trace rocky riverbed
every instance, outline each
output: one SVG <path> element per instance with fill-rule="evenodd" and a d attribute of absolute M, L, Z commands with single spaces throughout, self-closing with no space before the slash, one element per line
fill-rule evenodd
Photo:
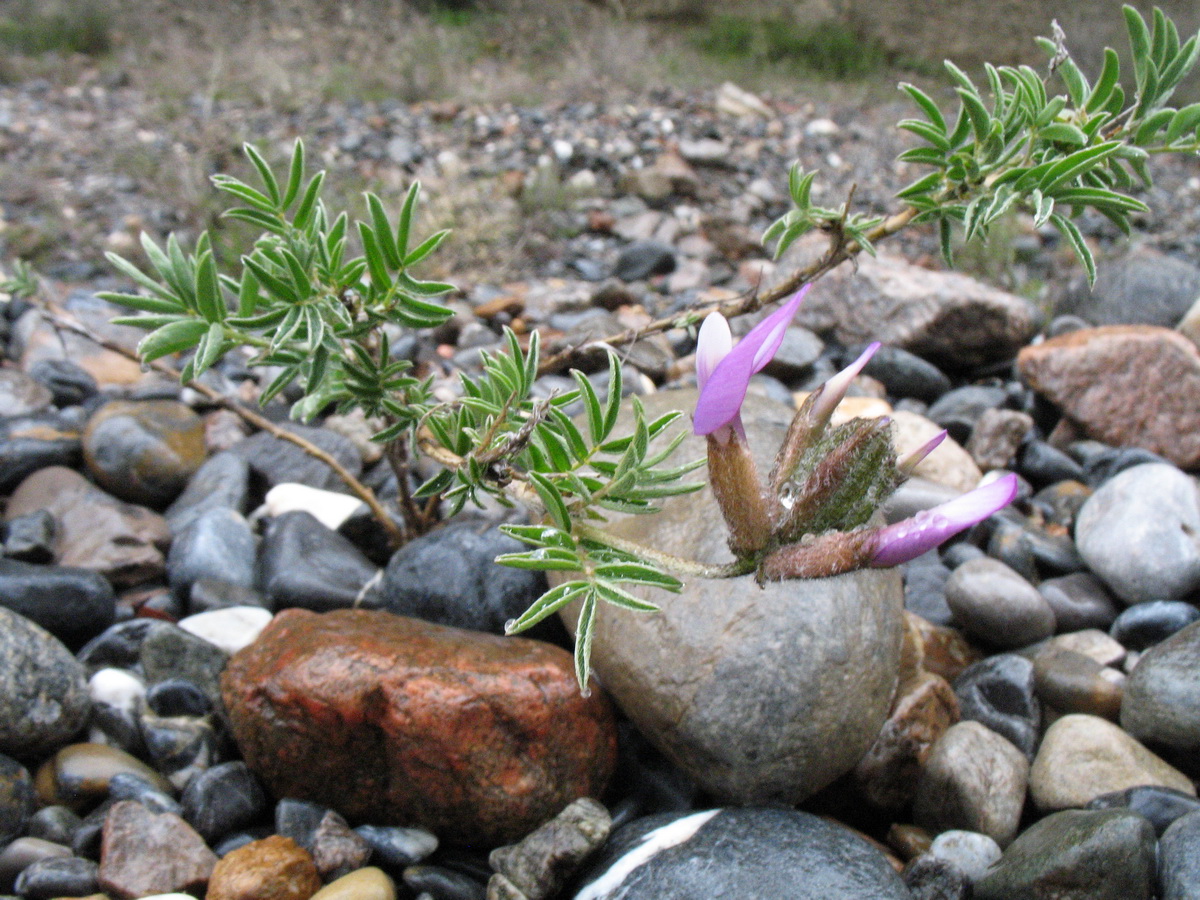
<path fill-rule="evenodd" d="M 6 304 L 0 377 L 0 492 L 5 498 L 0 569 L 0 891 L 18 897 L 523 898 L 796 897 L 851 898 L 1188 898 L 1200 891 L 1200 667 L 1200 491 L 1200 372 L 1195 161 L 1165 161 L 1138 248 L 1121 247 L 1098 221 L 1084 226 L 1106 257 L 1095 296 L 1080 298 L 1075 271 L 1050 237 L 1014 220 L 996 285 L 939 269 L 930 235 L 916 232 L 819 282 L 754 393 L 751 437 L 768 435 L 797 400 L 874 338 L 885 343 L 843 406 L 844 415 L 891 415 L 900 446 L 918 446 L 940 427 L 952 436 L 893 499 L 889 516 L 911 515 L 1006 469 L 1024 479 L 1017 502 L 949 545 L 902 567 L 904 611 L 863 622 L 847 651 L 849 609 L 794 591 L 787 620 L 755 658 L 720 668 L 746 642 L 741 615 L 694 646 L 661 642 L 658 657 L 597 648 L 602 683 L 585 699 L 574 684 L 566 630 L 556 622 L 527 638 L 499 638 L 503 625 L 544 588 L 539 578 L 490 563 L 515 544 L 496 530 L 497 509 L 461 517 L 391 553 L 325 465 L 118 354 L 54 329 L 28 302 Z M 234 165 L 237 139 L 251 138 L 278 156 L 303 134 L 314 161 L 398 192 L 419 174 L 432 194 L 472 188 L 494 199 L 484 224 L 513 239 L 504 281 L 468 271 L 450 326 L 402 345 L 443 391 L 500 341 L 500 326 L 581 340 L 772 282 L 813 247 L 772 264 L 756 238 L 784 205 L 785 169 L 796 158 L 821 169 L 831 199 L 856 185 L 856 203 L 886 211 L 889 193 L 916 176 L 892 162 L 904 141 L 881 127 L 901 109 L 720 92 L 656 94 L 534 108 L 392 103 L 329 104 L 288 115 L 232 102 L 191 103 L 170 123 L 146 114 L 134 90 L 98 77 L 73 85 L 0 85 L 4 260 L 32 255 L 47 278 L 42 295 L 109 341 L 131 347 L 140 333 L 111 326 L 95 290 L 117 284 L 100 251 L 133 252 L 138 230 L 194 232 L 203 219 L 133 172 L 109 162 L 131 147 L 184 172 L 191 163 Z M 666 405 L 693 381 L 690 336 L 672 331 L 628 348 L 625 385 Z M 386 497 L 396 488 L 360 420 L 332 416 L 301 432 Z M 253 401 L 260 377 L 231 354 L 209 382 L 219 392 Z M 670 512 L 674 529 L 713 519 L 700 494 Z M 699 585 L 719 609 L 745 601 L 746 585 Z M 683 727 L 719 746 L 719 758 L 678 749 Z M 869 734 L 830 739 L 834 720 L 872 721 Z M 706 694 L 687 674 L 711 664 Z M 813 689 L 782 693 L 800 670 Z M 774 712 L 778 731 L 757 744 Z M 219 154 L 196 136 L 217 133 Z"/>

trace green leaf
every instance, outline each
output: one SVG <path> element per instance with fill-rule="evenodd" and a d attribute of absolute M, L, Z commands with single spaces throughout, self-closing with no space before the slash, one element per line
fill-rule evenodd
<path fill-rule="evenodd" d="M 977 142 L 983 142 L 987 137 L 990 129 L 991 117 L 977 93 L 959 87 L 956 91 L 968 116 Z"/>
<path fill-rule="evenodd" d="M 406 268 L 416 265 L 436 250 L 440 245 L 450 234 L 450 230 L 443 230 L 436 233 L 426 240 L 404 258 L 403 263 Z"/>
<path fill-rule="evenodd" d="M 1087 80 L 1072 59 L 1068 57 L 1061 62 L 1057 71 L 1062 78 L 1067 88 L 1073 106 L 1081 107 L 1089 94 L 1089 88 Z"/>
<path fill-rule="evenodd" d="M 224 329 L 220 322 L 212 322 L 203 340 L 203 346 L 197 348 L 197 353 L 193 360 L 194 370 L 193 377 L 198 377 L 218 360 L 227 346 L 224 337 Z"/>
<path fill-rule="evenodd" d="M 318 205 L 318 199 L 325 177 L 325 173 L 322 169 L 310 181 L 293 216 L 293 226 L 301 230 L 306 228 Z"/>
<path fill-rule="evenodd" d="M 1185 134 L 1193 138 L 1197 128 L 1200 124 L 1200 103 L 1195 103 L 1184 107 L 1175 113 L 1164 137 L 1165 143 L 1172 144 Z"/>
<path fill-rule="evenodd" d="M 275 274 L 261 262 L 252 256 L 242 256 L 242 262 L 246 269 L 250 270 L 261 285 L 271 294 L 277 298 L 289 303 L 297 303 L 300 299 L 292 285 Z"/>
<path fill-rule="evenodd" d="M 386 266 L 386 262 L 375 236 L 373 229 L 365 223 L 357 222 L 358 228 L 368 269 L 373 287 L 380 293 L 385 293 L 392 286 L 392 280 Z"/>
<path fill-rule="evenodd" d="M 607 438 L 608 434 L 604 429 L 605 420 L 599 399 L 594 388 L 588 379 L 582 372 L 573 369 L 570 373 L 579 386 L 580 396 L 588 419 L 589 433 L 593 444 L 599 444 Z"/>
<path fill-rule="evenodd" d="M 579 617 L 576 624 L 575 647 L 574 655 L 576 676 L 582 693 L 585 697 L 590 695 L 589 681 L 590 677 L 590 660 L 594 631 L 594 621 L 596 610 L 596 596 L 594 590 L 590 590 L 584 595 Z"/>
<path fill-rule="evenodd" d="M 224 299 L 220 291 L 217 271 L 211 250 L 206 250 L 200 255 L 195 268 L 194 292 L 198 311 L 205 320 L 212 323 L 219 323 L 227 317 L 227 311 Z"/>
<path fill-rule="evenodd" d="M 607 581 L 597 581 L 595 588 L 598 597 L 602 600 L 622 608 L 637 612 L 658 612 L 660 607 L 652 603 L 642 600 L 629 592 Z"/>
<path fill-rule="evenodd" d="M 397 224 L 396 239 L 396 247 L 401 257 L 407 257 L 412 223 L 421 188 L 420 181 L 414 181 L 406 195 Z"/>
<path fill-rule="evenodd" d="M 1138 128 L 1133 139 L 1134 143 L 1140 145 L 1148 144 L 1156 134 L 1173 121 L 1176 116 L 1176 111 L 1169 108 L 1157 110 L 1148 116 Z"/>
<path fill-rule="evenodd" d="M 126 307 L 148 313 L 163 314 L 178 314 L 186 312 L 183 305 L 173 300 L 169 301 L 158 297 L 152 297 L 114 292 L 98 292 L 97 296 L 101 299 Z"/>
<path fill-rule="evenodd" d="M 543 475 L 537 472 L 530 472 L 528 477 L 538 495 L 546 509 L 547 514 L 555 525 L 562 530 L 569 533 L 571 529 L 571 519 L 565 503 L 556 486 Z"/>
<path fill-rule="evenodd" d="M 369 211 L 376 241 L 390 270 L 399 270 L 403 264 L 392 237 L 391 227 L 381 200 L 377 195 L 368 191 L 365 196 Z"/>
<path fill-rule="evenodd" d="M 575 542 L 570 535 L 556 528 L 542 524 L 527 525 L 501 524 L 499 530 L 526 543 L 536 546 L 543 547 L 551 546 L 566 549 L 575 549 Z"/>
<path fill-rule="evenodd" d="M 1040 138 L 1047 141 L 1070 144 L 1074 146 L 1085 146 L 1088 142 L 1087 135 L 1079 128 L 1066 122 L 1056 122 L 1042 128 L 1039 134 Z"/>
<path fill-rule="evenodd" d="M 603 433 L 607 435 L 611 433 L 617 422 L 619 417 L 623 389 L 621 365 L 619 360 L 611 350 L 608 353 L 608 361 L 609 381 L 605 404 L 603 424 Z"/>
<path fill-rule="evenodd" d="M 304 268 L 294 254 L 286 248 L 281 251 L 292 282 L 295 286 L 298 296 L 305 299 L 313 294 L 313 287 Z"/>
<path fill-rule="evenodd" d="M 943 258 L 949 268 L 953 266 L 953 257 L 952 240 L 951 221 L 948 217 L 943 217 L 938 220 L 940 244 Z"/>
<path fill-rule="evenodd" d="M 912 119 L 906 119 L 897 123 L 897 127 L 913 133 L 944 153 L 950 151 L 951 145 L 943 130 L 939 130 L 936 126 L 922 120 Z"/>
<path fill-rule="evenodd" d="M 1105 48 L 1103 67 L 1095 85 L 1085 104 L 1085 112 L 1094 113 L 1102 108 L 1110 98 L 1119 78 L 1120 69 L 1119 56 L 1113 48 Z"/>
<path fill-rule="evenodd" d="M 1122 145 L 1120 141 L 1111 141 L 1082 149 L 1072 153 L 1051 166 L 1042 177 L 1037 187 L 1045 194 L 1051 192 L 1055 188 L 1072 180 L 1101 162 L 1121 149 Z"/>
<path fill-rule="evenodd" d="M 253 316 L 257 307 L 259 298 L 258 283 L 252 271 L 245 268 L 242 273 L 242 278 L 238 292 L 238 303 L 237 316 L 244 319 Z"/>
<path fill-rule="evenodd" d="M 403 297 L 401 302 L 395 311 L 396 317 L 401 323 L 414 328 L 432 328 L 442 324 L 453 316 L 453 310 L 436 304 L 428 303 L 409 297 Z"/>
<path fill-rule="evenodd" d="M 543 547 L 534 550 L 498 555 L 494 561 L 502 565 L 525 570 L 548 571 L 583 571 L 583 565 L 574 550 L 550 547 Z"/>
<path fill-rule="evenodd" d="M 1074 222 L 1058 213 L 1054 213 L 1048 219 L 1071 245 L 1087 273 L 1089 286 L 1093 285 L 1096 275 L 1096 268 L 1094 258 L 1089 247 Z"/>
<path fill-rule="evenodd" d="M 1135 71 L 1136 81 L 1139 91 L 1145 81 L 1147 68 L 1151 63 L 1151 38 L 1146 25 L 1138 11 L 1130 5 L 1125 5 L 1123 9 Z"/>
<path fill-rule="evenodd" d="M 545 593 L 537 600 L 519 617 L 505 624 L 505 634 L 512 634 L 525 630 L 557 612 L 565 606 L 591 592 L 593 588 L 589 582 L 580 580 L 564 582 Z"/>
<path fill-rule="evenodd" d="M 897 158 L 903 162 L 909 162 L 917 164 L 934 166 L 945 169 L 948 165 L 945 154 L 933 147 L 917 147 L 905 151 Z M 764 243 L 768 241 L 768 237 L 764 235 Z M 781 225 L 780 221 L 775 225 Z"/>
<path fill-rule="evenodd" d="M 682 581 L 644 562 L 623 561 L 598 565 L 593 570 L 596 577 L 607 580 L 658 587 L 673 592 L 678 592 L 682 587 Z"/>
<path fill-rule="evenodd" d="M 905 92 L 923 111 L 932 125 L 945 135 L 947 126 L 944 118 L 938 106 L 930 97 L 914 85 L 907 83 L 901 83 L 898 88 Z"/>
<path fill-rule="evenodd" d="M 242 146 L 244 153 L 257 170 L 260 177 L 275 208 L 279 206 L 281 197 L 277 181 L 269 165 L 253 145 L 246 143 Z"/>
<path fill-rule="evenodd" d="M 305 164 L 305 148 L 302 140 L 297 139 L 294 144 L 293 153 L 290 161 L 288 182 L 279 207 L 285 210 L 291 206 L 298 195 L 302 181 Z"/>
<path fill-rule="evenodd" d="M 224 211 L 221 215 L 222 218 L 236 219 L 247 222 L 260 228 L 264 231 L 283 236 L 287 231 L 286 226 L 276 217 L 257 210 L 246 208 L 236 208 Z"/>
<path fill-rule="evenodd" d="M 211 177 L 212 184 L 219 190 L 234 195 L 247 203 L 256 210 L 274 218 L 277 213 L 277 205 L 269 197 L 231 176 L 218 174 Z"/>
<path fill-rule="evenodd" d="M 209 327 L 204 321 L 194 318 L 186 318 L 167 324 L 143 338 L 138 344 L 137 351 L 144 363 L 194 347 L 208 331 Z"/>
<path fill-rule="evenodd" d="M 897 199 L 907 199 L 928 193 L 941 186 L 943 175 L 939 172 L 932 172 L 912 183 L 896 194 Z"/>

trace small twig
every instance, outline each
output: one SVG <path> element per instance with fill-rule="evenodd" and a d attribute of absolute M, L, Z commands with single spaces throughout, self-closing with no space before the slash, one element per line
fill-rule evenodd
<path fill-rule="evenodd" d="M 231 411 L 251 425 L 299 447 L 305 452 L 330 467 L 353 494 L 365 503 L 388 536 L 390 544 L 397 547 L 404 543 L 404 535 L 387 513 L 373 492 L 331 455 L 306 439 L 282 427 L 203 383 L 193 380 L 185 384 L 215 404 Z M 53 326 L 83 337 L 103 348 L 178 380 L 181 373 L 159 360 L 145 363 L 133 352 L 112 341 L 103 338 L 48 301 L 38 301 L 37 305 Z"/>
<path fill-rule="evenodd" d="M 803 286 L 818 279 L 843 262 L 856 256 L 863 247 L 857 242 L 833 236 L 828 250 L 819 260 L 797 271 L 771 290 L 761 294 L 754 293 L 744 297 L 697 308 L 686 313 L 661 318 L 640 327 L 628 329 L 601 339 L 565 347 L 543 358 L 539 366 L 539 374 L 560 371 L 568 366 L 589 348 L 600 345 L 623 345 L 677 326 L 681 319 L 700 320 L 712 312 L 719 312 L 728 319 L 755 312 L 792 294 Z M 910 207 L 891 216 L 867 233 L 866 237 L 873 244 L 898 232 L 908 225 L 918 213 L 916 209 Z"/>

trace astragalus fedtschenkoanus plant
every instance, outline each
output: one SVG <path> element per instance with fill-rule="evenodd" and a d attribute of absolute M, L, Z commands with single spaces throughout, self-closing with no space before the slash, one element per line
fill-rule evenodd
<path fill-rule="evenodd" d="M 213 181 L 242 204 L 226 213 L 262 230 L 252 250 L 222 272 L 207 234 L 187 253 L 172 235 L 163 248 L 144 238 L 149 272 L 111 254 L 112 263 L 143 290 L 106 296 L 141 313 L 123 321 L 151 331 L 139 347 L 145 360 L 187 352 L 183 379 L 197 378 L 231 348 L 250 348 L 252 364 L 278 367 L 264 400 L 295 382 L 303 393 L 291 413 L 306 420 L 328 409 L 360 409 L 381 423 L 377 439 L 397 473 L 404 527 L 379 517 L 397 543 L 485 496 L 530 506 L 538 524 L 506 527 L 533 549 L 500 557 L 503 564 L 567 575 L 508 628 L 517 632 L 577 600 L 576 668 L 581 685 L 587 685 L 593 620 L 603 602 L 650 612 L 657 608 L 625 589 L 633 584 L 679 591 L 681 577 L 757 574 L 760 579 L 824 576 L 866 566 L 891 566 L 918 555 L 1008 503 L 1016 488 L 1011 474 L 906 522 L 878 528 L 871 517 L 915 462 L 896 459 L 886 421 L 866 419 L 830 425 L 833 408 L 873 350 L 814 394 L 801 408 L 765 482 L 754 471 L 738 414 L 750 378 L 773 354 L 802 298 L 795 293 L 835 266 L 905 228 L 927 222 L 939 228 L 947 260 L 953 228 L 984 236 L 1001 215 L 1018 208 L 1060 230 L 1094 278 L 1094 261 L 1072 217 L 1090 208 L 1128 232 L 1131 214 L 1147 208 L 1128 191 L 1149 179 L 1147 161 L 1153 154 L 1200 150 L 1200 104 L 1171 108 L 1169 98 L 1200 55 L 1196 36 L 1181 42 L 1174 25 L 1157 9 L 1150 23 L 1125 7 L 1135 79 L 1123 86 L 1116 52 L 1108 51 L 1099 77 L 1089 82 L 1072 59 L 1059 32 L 1043 43 L 1050 57 L 1047 68 L 985 66 L 986 90 L 948 62 L 958 108 L 950 115 L 913 85 L 900 85 L 922 114 L 897 124 L 922 141 L 900 157 L 929 171 L 896 194 L 900 207 L 882 218 L 813 203 L 814 173 L 793 168 L 788 186 L 794 207 L 765 232 L 779 253 L 808 230 L 828 236 L 826 253 L 770 291 L 687 311 L 582 347 L 563 347 L 543 359 L 536 333 L 524 345 L 509 331 L 505 351 L 484 356 L 481 375 L 462 376 L 459 399 L 438 403 L 428 378 L 391 352 L 387 328 L 431 329 L 453 315 L 439 300 L 452 286 L 418 279 L 413 272 L 447 235 L 412 241 L 419 186 L 413 184 L 394 222 L 377 196 L 368 193 L 363 220 L 328 212 L 321 199 L 323 172 L 308 179 L 300 141 L 282 181 L 254 148 L 245 148 L 262 184 L 258 188 L 223 175 Z M 671 466 L 669 459 L 684 434 L 670 434 L 682 411 L 648 421 L 635 397 L 630 434 L 615 435 L 623 390 L 614 346 L 666 329 L 701 325 L 697 364 L 701 395 L 695 413 L 695 432 L 707 436 L 709 472 L 737 560 L 725 567 L 703 566 L 630 545 L 603 531 L 605 512 L 653 513 L 660 499 L 699 488 L 685 477 L 702 462 Z M 574 390 L 536 401 L 530 391 L 540 372 L 565 368 L 576 352 L 599 343 L 609 348 L 609 384 L 603 398 L 580 372 Z M 725 320 L 786 299 L 786 303 L 734 346 Z M 415 492 L 408 491 L 412 459 L 424 453 L 442 467 Z M 584 407 L 582 425 L 566 413 L 576 403 Z"/>

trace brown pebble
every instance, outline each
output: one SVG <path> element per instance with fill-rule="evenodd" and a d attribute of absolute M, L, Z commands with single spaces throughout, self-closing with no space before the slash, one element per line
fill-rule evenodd
<path fill-rule="evenodd" d="M 217 863 L 210 879 L 206 900 L 308 900 L 322 888 L 321 881 L 311 856 L 292 839 L 276 835 L 253 842 L 230 852 Z"/>

